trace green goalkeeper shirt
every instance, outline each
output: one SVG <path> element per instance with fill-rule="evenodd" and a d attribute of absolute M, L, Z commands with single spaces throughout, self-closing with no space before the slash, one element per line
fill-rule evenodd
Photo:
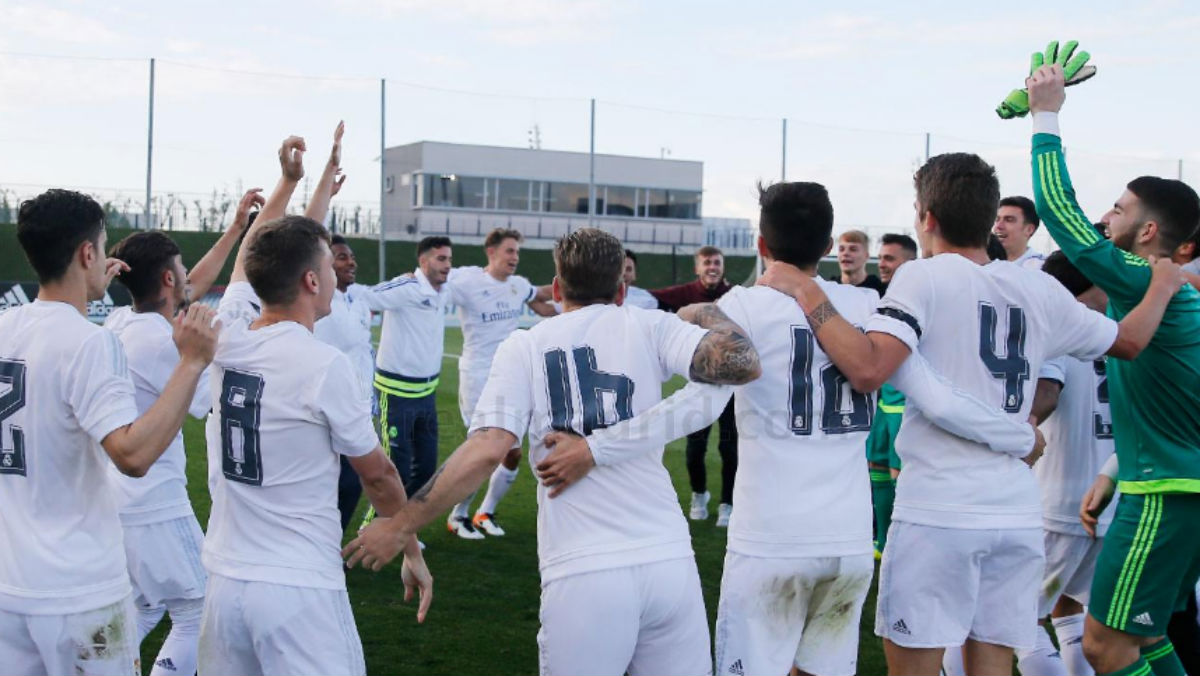
<path fill-rule="evenodd" d="M 1188 284 L 1171 299 L 1161 324 L 1147 348 L 1133 361 L 1109 359 L 1108 386 L 1116 451 L 1119 461 L 1119 490 L 1129 494 L 1172 493 L 1200 493 L 1200 293 Z M 1097 233 L 1077 203 L 1064 158 L 1060 137 L 1047 132 L 1033 135 L 1032 170 L 1038 216 L 1069 260 L 1109 296 L 1107 314 L 1118 322 L 1141 301 L 1153 275 L 1147 260 L 1120 249 Z"/>

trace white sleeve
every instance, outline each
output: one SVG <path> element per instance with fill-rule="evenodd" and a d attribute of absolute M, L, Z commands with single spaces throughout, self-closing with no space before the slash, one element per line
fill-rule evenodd
<path fill-rule="evenodd" d="M 631 312 L 638 312 L 653 322 L 652 335 L 664 381 L 674 374 L 689 377 L 692 362 L 699 342 L 707 334 L 708 330 L 679 319 L 675 314 L 658 311 L 642 311 L 631 308 Z"/>
<path fill-rule="evenodd" d="M 1100 470 L 1100 474 L 1107 476 L 1115 481 L 1119 472 L 1119 463 L 1117 454 L 1114 452 L 1107 460 Z"/>
<path fill-rule="evenodd" d="M 503 429 L 513 434 L 519 440 L 525 437 L 533 410 L 531 386 L 531 373 L 522 339 L 526 332 L 517 331 L 513 333 L 500 344 L 494 356 L 486 383 L 475 408 L 468 434 L 474 433 L 478 429 L 491 427 Z"/>
<path fill-rule="evenodd" d="M 135 421 L 138 417 L 133 384 L 130 378 L 125 353 L 116 335 L 102 328 L 82 344 L 66 370 L 70 375 L 66 385 L 68 402 L 78 425 L 99 443 L 113 431 Z"/>
<path fill-rule="evenodd" d="M 165 389 L 166 385 L 180 361 L 178 349 L 173 340 L 167 340 L 159 349 L 155 364 L 154 385 L 160 394 Z M 188 414 L 195 418 L 202 418 L 211 410 L 211 393 L 209 389 L 209 375 L 211 367 L 204 369 L 200 376 L 188 409 Z"/>
<path fill-rule="evenodd" d="M 1093 361 L 1106 353 L 1116 341 L 1118 330 L 1117 323 L 1105 315 L 1091 310 L 1074 298 L 1066 288 L 1056 282 L 1047 285 L 1049 292 L 1046 321 L 1048 325 L 1056 327 L 1051 334 L 1052 345 L 1046 356 L 1052 358 L 1066 354 L 1085 361 Z"/>
<path fill-rule="evenodd" d="M 1033 449 L 1035 436 L 1032 426 L 1015 420 L 998 408 L 985 404 L 966 392 L 957 388 L 934 370 L 918 352 L 914 351 L 903 363 L 888 382 L 906 395 L 908 405 L 914 406 L 934 424 L 957 436 L 986 445 L 993 451 L 1012 455 L 1019 458 L 1026 456 Z"/>
<path fill-rule="evenodd" d="M 226 288 L 218 305 L 218 315 L 224 326 L 229 326 L 238 322 L 248 324 L 257 319 L 261 314 L 262 303 L 248 282 L 242 281 L 229 284 Z"/>
<path fill-rule="evenodd" d="M 750 332 L 751 326 L 749 319 L 750 312 L 746 308 L 743 298 L 743 291 L 736 287 L 718 299 L 715 303 L 720 310 L 733 322 L 739 326 L 747 337 L 753 341 L 753 337 Z"/>
<path fill-rule="evenodd" d="M 420 282 L 414 278 L 401 276 L 374 286 L 364 288 L 355 298 L 356 302 L 362 301 L 372 310 L 376 311 L 395 310 L 411 302 L 420 301 Z"/>
<path fill-rule="evenodd" d="M 1038 378 L 1056 381 L 1061 385 L 1065 383 L 1067 360 L 1069 357 L 1063 356 L 1052 359 L 1046 360 L 1039 369 Z"/>
<path fill-rule="evenodd" d="M 712 424 L 721 414 L 733 393 L 733 386 L 719 386 L 696 383 L 689 384 L 640 414 L 611 426 L 593 431 L 586 439 L 597 466 L 615 464 L 639 457 L 648 452 L 656 452 L 668 443 Z"/>
<path fill-rule="evenodd" d="M 212 407 L 210 384 L 210 375 L 212 371 L 211 366 L 203 371 L 199 378 L 192 401 L 189 407 L 189 414 L 193 417 L 199 419 L 204 418 L 210 411 Z"/>
<path fill-rule="evenodd" d="M 894 336 L 906 344 L 912 352 L 916 352 L 928 314 L 932 285 L 928 283 L 928 276 L 923 266 L 914 262 L 902 266 L 896 271 L 885 295 L 880 301 L 875 313 L 869 319 L 865 328 L 867 332 L 881 332 Z"/>
<path fill-rule="evenodd" d="M 528 303 L 534 300 L 536 295 L 537 289 L 528 279 L 522 276 L 514 276 L 514 280 L 517 285 L 518 296 L 523 297 L 523 303 Z"/>
<path fill-rule="evenodd" d="M 366 455 L 380 445 L 371 421 L 371 409 L 363 397 L 359 378 L 348 358 L 339 352 L 327 366 L 324 379 L 318 391 L 316 404 L 329 428 L 334 450 L 343 455 L 354 457 Z"/>

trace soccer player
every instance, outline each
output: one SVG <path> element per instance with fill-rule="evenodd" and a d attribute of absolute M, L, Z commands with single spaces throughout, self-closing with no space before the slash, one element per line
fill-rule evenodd
<path fill-rule="evenodd" d="M 1023 196 L 1010 196 L 1000 200 L 992 231 L 1005 250 L 1007 260 L 1032 269 L 1039 269 L 1045 259 L 1044 255 L 1028 247 L 1028 242 L 1036 231 L 1040 222 L 1037 210 L 1032 200 Z"/>
<path fill-rule="evenodd" d="M 759 376 L 758 356 L 741 331 L 713 306 L 685 309 L 680 316 L 623 305 L 623 246 L 613 235 L 586 227 L 564 237 L 556 244 L 553 292 L 566 311 L 529 329 L 512 333 L 499 347 L 467 439 L 395 519 L 375 521 L 344 549 L 349 563 L 375 567 L 391 558 L 410 535 L 476 487 L 508 453 L 518 440 L 528 432 L 532 464 L 548 455 L 542 439 L 554 429 L 587 433 L 633 416 L 660 401 L 661 383 L 677 373 L 693 380 L 737 385 Z M 711 668 L 708 625 L 687 526 L 662 458 L 661 446 L 617 467 L 597 467 L 573 491 L 548 501 L 546 487 L 538 485 L 538 549 L 542 583 L 541 626 L 538 636 L 540 668 L 542 674 L 707 674 Z"/>
<path fill-rule="evenodd" d="M 524 277 L 516 274 L 523 235 L 517 230 L 496 228 L 487 235 L 484 244 L 488 262 L 485 267 L 459 267 L 452 272 L 450 287 L 452 301 L 458 308 L 463 337 L 462 355 L 459 361 L 459 405 L 464 425 L 469 426 L 477 402 L 483 390 L 493 358 L 500 343 L 518 328 L 520 315 L 526 305 L 540 316 L 549 317 L 558 314 L 551 303 L 549 286 L 535 287 Z M 517 477 L 520 457 L 519 441 L 489 479 L 485 495 L 473 518 L 469 516 L 474 493 L 454 507 L 448 516 L 447 529 L 463 539 L 483 539 L 483 532 L 494 537 L 506 534 L 494 517 L 499 504 Z"/>
<path fill-rule="evenodd" d="M 421 240 L 417 247 L 417 268 L 414 272 L 359 291 L 356 298 L 373 310 L 383 312 L 382 329 L 373 382 L 379 396 L 381 437 L 402 479 L 407 495 L 415 492 L 432 476 L 437 464 L 438 419 L 436 397 L 444 351 L 445 309 L 450 300 L 447 282 L 452 267 L 452 242 L 445 236 L 430 236 Z M 369 508 L 363 526 L 375 517 L 375 511 Z"/>
<path fill-rule="evenodd" d="M 1149 341 L 1167 303 L 1182 282 L 1177 266 L 1164 261 L 1144 305 L 1120 324 L 1086 308 L 1050 277 L 1008 262 L 990 262 L 984 249 L 1000 196 L 995 170 L 976 155 L 959 153 L 933 157 L 915 174 L 917 226 L 923 249 L 934 257 L 904 264 L 863 332 L 843 318 L 812 278 L 773 265 L 760 280 L 796 296 L 821 347 L 857 391 L 877 390 L 917 348 L 930 364 L 957 387 L 1023 421 L 1029 417 L 1036 374 L 1045 359 L 1067 354 L 1090 360 L 1107 353 L 1124 358 L 1134 358 Z M 875 629 L 883 640 L 891 674 L 938 673 L 944 649 L 964 644 L 966 673 L 987 676 L 1011 673 L 1012 648 L 1033 648 L 1037 598 L 1044 562 L 1040 496 L 1030 468 L 1037 453 L 1002 453 L 937 428 L 910 402 L 895 446 L 905 465 L 898 480 L 893 522 L 882 561 Z"/>
<path fill-rule="evenodd" d="M 199 674 L 265 674 L 285 673 L 364 674 L 365 668 L 338 552 L 341 538 L 335 498 L 339 471 L 338 454 L 348 455 L 376 511 L 389 516 L 406 502 L 397 471 L 379 445 L 352 365 L 342 352 L 316 339 L 311 332 L 314 321 L 328 314 L 336 282 L 326 230 L 318 223 L 303 216 L 283 216 L 288 201 L 303 173 L 304 140 L 291 136 L 280 149 L 282 177 L 239 250 L 219 311 L 225 326 L 217 346 L 211 377 L 214 411 L 207 423 L 209 486 L 213 501 L 203 558 L 209 576 L 200 641 Z M 422 593 L 418 621 L 424 618 L 433 585 L 414 537 L 398 544 L 406 551 L 402 571 L 407 598 L 415 586 Z"/>
<path fill-rule="evenodd" d="M 144 476 L 176 438 L 217 340 L 212 311 L 198 305 L 173 318 L 175 364 L 156 401 L 140 416 L 124 352 L 116 335 L 86 320 L 86 302 L 102 298 L 110 280 L 127 265 L 104 257 L 106 236 L 104 210 L 90 197 L 67 190 L 50 190 L 19 205 L 17 238 L 41 285 L 35 302 L 0 313 L 0 543 L 0 669 L 11 674 L 140 674 L 137 624 L 117 505 L 107 477 L 109 462 L 129 476 Z"/>
<path fill-rule="evenodd" d="M 128 477 L 113 465 L 108 467 L 123 528 L 125 552 L 138 610 L 137 627 L 139 644 L 168 611 L 172 627 L 156 658 L 151 674 L 194 673 L 206 575 L 199 557 L 204 537 L 195 516 L 186 489 L 183 430 L 178 430 L 170 445 L 143 478 Z M 130 267 L 118 276 L 133 298 L 133 308 L 121 308 L 110 314 L 103 325 L 118 336 L 126 353 L 139 413 L 145 413 L 161 395 L 181 357 L 172 338 L 172 318 L 194 297 L 204 297 L 245 231 L 251 207 L 264 201 L 257 188 L 247 192 L 239 202 L 233 222 L 190 273 L 183 265 L 178 246 L 162 231 L 145 231 L 132 234 L 116 244 L 110 254 Z M 204 417 L 212 406 L 206 373 L 199 381 L 188 411 L 194 418 Z"/>
<path fill-rule="evenodd" d="M 721 250 L 712 246 L 705 246 L 698 249 L 695 256 L 696 281 L 650 291 L 658 301 L 660 309 L 674 312 L 687 305 L 716 301 L 733 287 L 724 277 L 724 259 Z M 727 527 L 731 516 L 738 459 L 737 451 L 738 441 L 733 402 L 730 402 L 719 418 L 718 450 L 722 464 L 720 502 L 718 508 L 717 527 Z M 707 487 L 707 469 L 705 461 L 711 429 L 711 424 L 688 435 L 686 446 L 686 466 L 692 491 L 689 517 L 693 520 L 706 520 L 709 514 L 708 505 L 711 497 Z"/>
<path fill-rule="evenodd" d="M 866 266 L 869 256 L 870 239 L 865 232 L 858 230 L 849 230 L 839 235 L 837 254 L 838 262 L 841 272 L 840 276 L 831 280 L 854 286 L 873 289 L 877 294 L 882 295 L 885 289 L 885 285 L 878 276 L 867 273 Z"/>
<path fill-rule="evenodd" d="M 1098 560 L 1090 594 L 1083 647 L 1088 660 L 1099 674 L 1182 674 L 1182 666 L 1164 632 L 1173 610 L 1193 592 L 1200 572 L 1200 541 L 1194 528 L 1200 517 L 1200 374 L 1200 294 L 1189 285 L 1172 298 L 1163 322 L 1144 353 L 1136 361 L 1110 360 L 1107 373 L 1121 496 Z M 1052 237 L 1079 270 L 1109 295 L 1108 316 L 1124 319 L 1141 297 L 1154 293 L 1149 256 L 1168 257 L 1195 232 L 1200 219 L 1200 198 L 1183 182 L 1153 177 L 1134 178 L 1102 219 L 1112 240 L 1097 235 L 1075 200 L 1058 129 L 1058 113 L 1066 97 L 1061 66 L 1039 68 L 1027 82 L 1033 114 L 1033 181 L 1038 208 Z"/>
<path fill-rule="evenodd" d="M 646 309 L 658 309 L 658 300 L 643 288 L 634 286 L 637 276 L 637 267 L 638 263 L 636 253 L 626 248 L 623 280 L 626 286 L 626 295 L 623 303 Z"/>
<path fill-rule="evenodd" d="M 895 498 L 895 484 L 901 465 L 894 443 L 900 427 L 905 405 L 905 395 L 890 384 L 886 383 L 879 389 L 877 409 L 866 444 L 875 526 L 875 550 L 878 556 L 884 550 Z M 900 266 L 916 258 L 918 253 L 916 242 L 908 235 L 889 233 L 883 236 L 879 254 L 879 267 L 884 293 L 893 276 Z"/>
<path fill-rule="evenodd" d="M 795 664 L 804 674 L 856 674 L 859 616 L 873 574 L 870 504 L 862 445 L 871 423 L 872 396 L 854 391 L 813 339 L 805 317 L 790 296 L 761 286 L 734 289 L 716 304 L 750 336 L 760 356 L 763 376 L 737 388 L 737 413 L 743 453 L 736 490 L 738 503 L 730 527 L 716 631 L 717 673 L 726 675 L 785 673 Z M 848 318 L 865 324 L 880 300 L 876 292 L 815 278 L 818 262 L 832 247 L 833 209 L 824 187 L 813 182 L 770 185 L 761 196 L 759 251 L 763 259 L 795 266 L 829 293 Z M 594 432 L 582 454 L 585 473 L 594 465 L 617 466 L 686 431 L 688 424 L 703 424 L 725 405 L 731 389 L 692 385 L 631 420 Z M 988 438 L 1013 450 L 1030 451 L 1038 440 L 1031 425 L 1010 420 L 997 410 L 952 390 L 948 383 L 923 371 L 918 356 L 910 358 L 896 381 L 930 409 L 953 408 L 953 414 L 939 413 L 938 419 L 949 418 L 978 440 Z M 562 464 L 561 454 L 575 455 L 580 442 L 557 432 L 547 437 L 555 451 L 537 467 L 544 484 L 578 483 L 578 472 Z M 704 401 L 704 390 L 713 390 L 718 401 Z"/>
<path fill-rule="evenodd" d="M 1082 653 L 1084 613 L 1096 560 L 1113 511 L 1106 510 L 1090 538 L 1079 522 L 1078 513 L 1083 496 L 1114 450 L 1105 360 L 1087 361 L 1062 357 L 1047 361 L 1042 367 L 1032 412 L 1039 421 L 1047 443 L 1046 453 L 1034 469 L 1042 494 L 1046 566 L 1038 608 L 1038 618 L 1050 616 L 1059 645 L 1055 649 L 1046 630 L 1039 626 L 1036 649 L 1018 651 L 1020 672 L 1027 675 L 1053 676 L 1080 675 L 1089 676 L 1092 672 Z M 1058 280 L 1076 299 L 1096 312 L 1104 312 L 1108 302 L 1106 294 L 1075 268 L 1060 250 L 1047 257 L 1042 270 Z"/>
<path fill-rule="evenodd" d="M 906 262 L 917 258 L 918 254 L 917 243 L 909 236 L 904 234 L 888 233 L 882 237 L 878 259 L 879 277 L 882 283 L 881 295 L 886 294 L 886 289 L 897 269 Z"/>

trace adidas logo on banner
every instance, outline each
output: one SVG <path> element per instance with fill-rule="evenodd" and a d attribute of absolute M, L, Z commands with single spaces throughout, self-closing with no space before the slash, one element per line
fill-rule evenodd
<path fill-rule="evenodd" d="M 732 674 L 739 676 L 745 676 L 742 661 L 738 659 L 730 665 L 728 671 Z"/>
<path fill-rule="evenodd" d="M 892 629 L 898 633 L 906 635 L 911 635 L 911 633 L 903 619 L 896 621 L 892 626 Z"/>
<path fill-rule="evenodd" d="M 1153 621 L 1151 617 L 1148 612 L 1144 612 L 1132 618 L 1131 622 L 1138 624 L 1146 626 L 1153 626 Z"/>
<path fill-rule="evenodd" d="M 160 659 L 155 662 L 155 667 L 160 667 L 166 670 L 172 671 L 176 671 L 177 669 L 172 660 L 169 657 Z"/>
<path fill-rule="evenodd" d="M 18 284 L 14 284 L 9 290 L 0 297 L 0 310 L 7 309 L 18 306 L 28 304 L 29 300 L 23 288 Z"/>

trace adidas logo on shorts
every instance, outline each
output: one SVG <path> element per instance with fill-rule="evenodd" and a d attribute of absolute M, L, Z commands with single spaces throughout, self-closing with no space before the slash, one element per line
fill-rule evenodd
<path fill-rule="evenodd" d="M 1134 617 L 1130 620 L 1134 623 L 1146 626 L 1153 626 L 1153 621 L 1150 616 L 1148 612 L 1144 612 Z"/>
<path fill-rule="evenodd" d="M 728 669 L 729 673 L 733 674 L 737 676 L 745 676 L 742 661 L 738 659 L 730 665 Z"/>
<path fill-rule="evenodd" d="M 169 657 L 160 659 L 155 662 L 155 666 L 167 670 L 172 671 L 176 671 L 177 669 L 172 660 Z"/>
<path fill-rule="evenodd" d="M 903 619 L 896 621 L 892 626 L 892 629 L 898 633 L 906 635 L 911 635 L 911 633 Z"/>

